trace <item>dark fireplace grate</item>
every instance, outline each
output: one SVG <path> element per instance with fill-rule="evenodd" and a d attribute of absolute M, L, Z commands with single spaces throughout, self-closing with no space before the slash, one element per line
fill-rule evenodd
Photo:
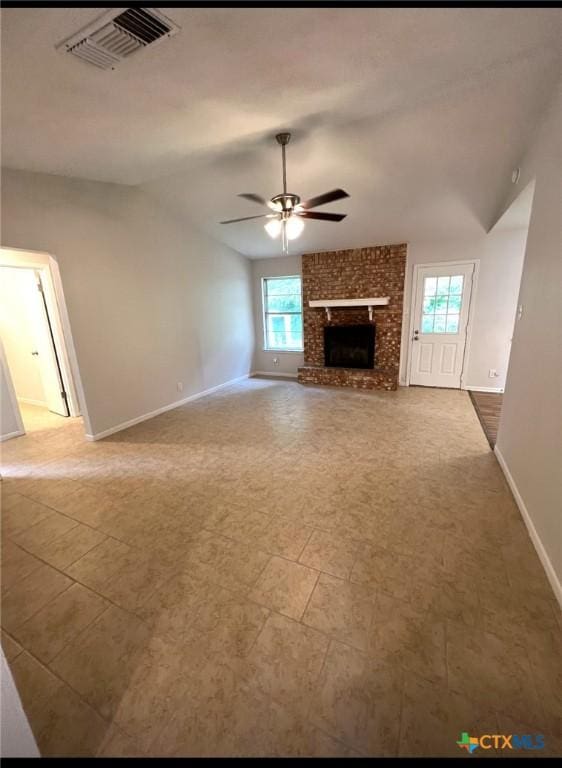
<path fill-rule="evenodd" d="M 365 368 L 374 368 L 375 346 L 375 327 L 373 323 L 366 325 L 337 325 L 324 327 L 324 344 L 325 366 L 330 367 Z"/>

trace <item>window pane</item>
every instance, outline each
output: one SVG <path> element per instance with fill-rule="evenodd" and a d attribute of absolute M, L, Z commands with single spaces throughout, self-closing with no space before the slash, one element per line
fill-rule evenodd
<path fill-rule="evenodd" d="M 436 294 L 436 286 L 437 282 L 436 278 L 433 277 L 429 278 L 424 278 L 424 296 L 430 296 Z"/>
<path fill-rule="evenodd" d="M 269 334 L 268 339 L 269 343 L 268 346 L 282 349 L 286 348 L 291 349 L 298 349 L 302 348 L 302 315 L 279 315 L 277 316 L 269 316 L 274 332 Z"/>
<path fill-rule="evenodd" d="M 447 301 L 448 297 L 446 296 L 437 296 L 435 302 L 435 312 L 438 314 L 446 314 L 447 310 Z"/>
<path fill-rule="evenodd" d="M 448 303 L 448 312 L 456 313 L 460 313 L 461 303 L 461 295 L 450 295 Z"/>
<path fill-rule="evenodd" d="M 446 315 L 436 315 L 435 320 L 433 332 L 436 333 L 444 333 L 446 329 Z"/>
<path fill-rule="evenodd" d="M 460 317 L 464 279 L 464 275 L 455 275 L 453 276 L 445 276 L 424 278 L 424 290 L 421 327 L 421 333 L 448 333 L 455 334 L 459 332 L 460 324 Z"/>
<path fill-rule="evenodd" d="M 424 298 L 423 303 L 423 314 L 432 314 L 435 310 L 435 297 L 430 297 Z"/>
<path fill-rule="evenodd" d="M 458 313 L 453 315 L 447 315 L 446 326 L 446 333 L 458 333 L 459 327 L 459 317 Z"/>
<path fill-rule="evenodd" d="M 283 333 L 281 334 L 276 334 L 273 342 L 270 342 L 270 348 L 284 350 L 284 349 L 293 350 L 300 350 L 302 346 L 302 337 Z"/>
<path fill-rule="evenodd" d="M 452 276 L 450 282 L 450 292 L 456 294 L 461 294 L 463 287 L 463 275 L 457 276 Z"/>
<path fill-rule="evenodd" d="M 302 320 L 301 277 L 283 277 L 281 278 L 268 278 L 264 280 L 264 302 L 266 333 L 266 348 L 275 349 L 302 350 L 303 345 Z"/>
<path fill-rule="evenodd" d="M 449 283 L 450 279 L 449 276 L 444 276 L 437 279 L 437 294 L 447 294 L 449 291 Z"/>
<path fill-rule="evenodd" d="M 296 314 L 290 316 L 290 332 L 295 335 L 302 336 L 302 315 Z"/>
<path fill-rule="evenodd" d="M 421 333 L 432 333 L 433 331 L 434 315 L 424 315 L 422 318 L 422 324 Z"/>
<path fill-rule="evenodd" d="M 277 295 L 301 293 L 301 279 L 298 277 L 290 277 L 286 278 L 266 278 L 267 292 L 267 296 Z"/>
<path fill-rule="evenodd" d="M 301 312 L 301 298 L 300 294 L 284 295 L 267 295 L 267 302 L 266 311 L 271 312 Z"/>
<path fill-rule="evenodd" d="M 285 317 L 281 315 L 271 315 L 267 317 L 268 332 L 267 336 L 268 340 L 268 346 L 277 347 L 281 347 L 285 332 Z"/>

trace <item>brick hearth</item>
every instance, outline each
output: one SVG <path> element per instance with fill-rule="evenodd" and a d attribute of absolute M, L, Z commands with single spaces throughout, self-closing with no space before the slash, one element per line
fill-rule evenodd
<path fill-rule="evenodd" d="M 302 264 L 304 354 L 305 364 L 297 370 L 300 383 L 333 385 L 369 389 L 395 390 L 398 385 L 403 298 L 407 244 L 398 244 L 303 255 Z M 376 328 L 374 369 L 324 367 L 324 328 L 328 323 L 324 308 L 309 308 L 309 301 L 326 299 L 384 297 L 390 297 L 389 305 L 375 307 L 373 318 Z M 331 309 L 331 325 L 359 324 L 369 322 L 366 307 Z"/>

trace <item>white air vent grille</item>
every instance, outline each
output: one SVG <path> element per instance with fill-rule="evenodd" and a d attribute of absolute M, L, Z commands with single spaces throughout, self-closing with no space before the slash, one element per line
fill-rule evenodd
<path fill-rule="evenodd" d="M 111 11 L 56 46 L 57 50 L 71 54 L 94 66 L 104 69 L 113 69 L 119 62 L 146 47 L 173 35 L 179 31 L 179 27 L 160 12 L 153 9 L 131 8 Z"/>

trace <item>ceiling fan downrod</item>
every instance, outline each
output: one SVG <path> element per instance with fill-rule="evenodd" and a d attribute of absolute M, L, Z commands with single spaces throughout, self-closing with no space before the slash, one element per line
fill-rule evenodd
<path fill-rule="evenodd" d="M 286 145 L 290 142 L 291 134 L 288 132 L 282 132 L 276 135 L 276 139 L 282 150 L 282 163 L 283 185 L 283 194 L 286 195 L 287 193 L 286 170 Z"/>
<path fill-rule="evenodd" d="M 286 159 L 286 146 L 289 142 L 291 138 L 291 133 L 287 132 L 277 133 L 276 138 L 277 143 L 281 146 L 282 154 L 282 171 L 283 191 L 280 195 L 276 195 L 270 200 L 281 214 L 281 218 L 284 222 L 288 218 L 296 207 L 300 202 L 300 196 L 287 192 Z"/>

